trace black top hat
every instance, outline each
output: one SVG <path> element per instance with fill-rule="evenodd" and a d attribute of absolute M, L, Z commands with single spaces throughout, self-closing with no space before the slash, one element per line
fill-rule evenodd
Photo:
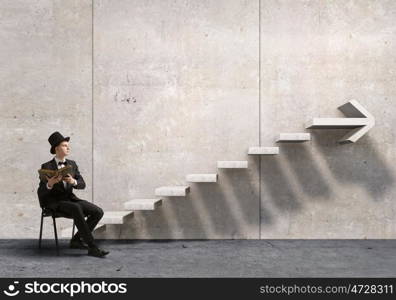
<path fill-rule="evenodd" d="M 55 147 L 59 145 L 61 142 L 65 141 L 69 141 L 70 139 L 70 137 L 64 137 L 57 131 L 53 133 L 52 133 L 48 139 L 48 140 L 51 145 L 50 153 L 53 154 L 55 154 Z"/>

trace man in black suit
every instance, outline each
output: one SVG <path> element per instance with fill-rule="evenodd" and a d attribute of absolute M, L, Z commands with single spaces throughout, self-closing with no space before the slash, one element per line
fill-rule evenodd
<path fill-rule="evenodd" d="M 56 154 L 54 158 L 41 166 L 42 169 L 50 169 L 55 170 L 68 165 L 72 166 L 72 171 L 66 176 L 62 178 L 62 175 L 52 177 L 45 181 L 40 180 L 39 186 L 37 191 L 41 206 L 54 210 L 62 212 L 72 216 L 79 231 L 72 237 L 69 248 L 88 249 L 88 255 L 99 257 L 103 257 L 110 252 L 98 248 L 94 241 L 92 232 L 99 221 L 103 216 L 103 210 L 94 204 L 85 200 L 80 199 L 73 193 L 73 189 L 84 189 L 86 185 L 83 178 L 80 173 L 77 165 L 74 160 L 64 159 L 70 152 L 69 141 L 71 137 L 63 137 L 59 132 L 55 132 L 47 139 L 51 145 L 50 154 Z M 85 245 L 80 239 L 82 238 L 87 245 Z M 85 216 L 89 217 L 85 221 Z"/>

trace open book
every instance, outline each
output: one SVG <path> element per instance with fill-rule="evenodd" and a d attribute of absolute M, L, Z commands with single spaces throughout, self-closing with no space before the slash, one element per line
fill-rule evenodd
<path fill-rule="evenodd" d="M 55 176 L 62 175 L 62 177 L 67 176 L 67 174 L 71 174 L 72 177 L 74 177 L 73 173 L 72 172 L 72 166 L 68 165 L 69 166 L 66 166 L 57 170 L 46 169 L 42 169 L 38 170 L 39 176 L 41 181 L 47 182 L 47 180 L 46 176 L 51 177 Z"/>

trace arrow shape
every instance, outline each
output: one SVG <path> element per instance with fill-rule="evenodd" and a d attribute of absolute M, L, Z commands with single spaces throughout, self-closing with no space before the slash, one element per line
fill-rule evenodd
<path fill-rule="evenodd" d="M 353 129 L 340 140 L 339 141 L 340 144 L 354 143 L 358 140 L 372 128 L 375 124 L 375 119 L 357 100 L 352 100 L 337 108 L 348 118 L 315 118 L 311 121 L 306 124 L 306 129 L 346 129 L 350 128 Z"/>

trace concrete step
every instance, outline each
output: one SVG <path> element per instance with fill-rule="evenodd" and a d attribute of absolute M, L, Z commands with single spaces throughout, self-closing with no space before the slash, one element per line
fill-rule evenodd
<path fill-rule="evenodd" d="M 133 211 L 105 211 L 104 214 L 103 218 L 100 221 L 100 223 L 109 224 L 123 224 L 124 222 L 124 218 L 128 216 L 133 215 Z"/>
<path fill-rule="evenodd" d="M 364 126 L 369 125 L 370 121 L 370 119 L 366 118 L 315 118 L 311 121 L 310 121 L 306 124 L 306 128 L 311 129 L 347 129 L 360 127 Z"/>
<path fill-rule="evenodd" d="M 280 133 L 279 137 L 276 142 L 279 143 L 290 143 L 303 142 L 310 141 L 311 137 L 310 138 L 310 133 Z"/>
<path fill-rule="evenodd" d="M 155 189 L 155 195 L 158 196 L 186 196 L 186 194 L 190 191 L 190 187 L 188 186 L 163 186 Z"/>
<path fill-rule="evenodd" d="M 61 229 L 60 237 L 63 238 L 69 238 L 69 240 L 72 236 L 72 232 L 73 226 L 66 228 L 62 230 Z M 93 231 L 94 233 L 97 230 L 104 230 L 106 226 L 106 225 L 102 223 L 98 223 Z M 74 230 L 74 234 L 75 233 L 79 230 L 78 229 L 76 226 Z"/>
<path fill-rule="evenodd" d="M 154 210 L 154 209 L 162 204 L 162 199 L 158 198 L 154 198 L 156 199 L 133 199 L 124 203 L 124 209 L 129 210 Z"/>
<path fill-rule="evenodd" d="M 234 169 L 234 168 L 238 169 L 243 168 L 248 168 L 248 161 L 217 161 L 217 167 L 220 168 L 229 168 Z"/>
<path fill-rule="evenodd" d="M 217 182 L 218 176 L 218 174 L 189 174 L 187 175 L 186 176 L 186 181 L 189 182 Z"/>
<path fill-rule="evenodd" d="M 249 147 L 248 154 L 251 155 L 275 155 L 279 154 L 279 147 Z"/>

